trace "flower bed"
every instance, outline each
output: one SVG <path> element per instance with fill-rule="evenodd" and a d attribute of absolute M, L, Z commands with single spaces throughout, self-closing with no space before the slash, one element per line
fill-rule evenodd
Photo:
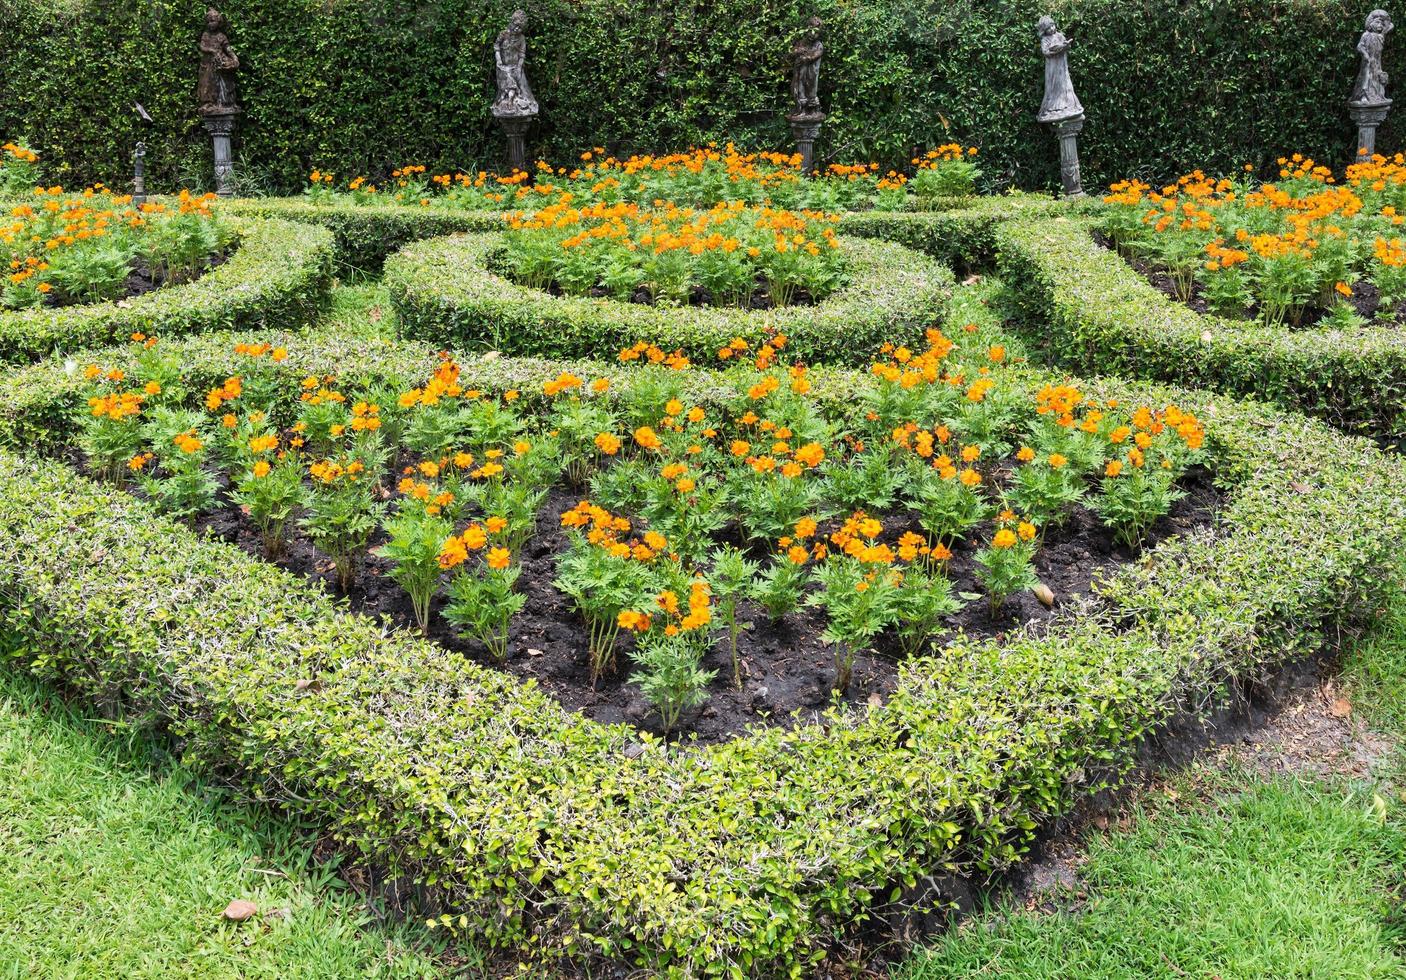
<path fill-rule="evenodd" d="M 237 245 L 228 260 L 191 282 L 169 286 L 128 299 L 57 307 L 46 306 L 0 312 L 0 361 L 31 360 L 49 353 L 120 340 L 134 333 L 173 335 L 230 327 L 291 327 L 305 322 L 322 303 L 330 286 L 333 251 L 332 235 L 322 229 L 294 223 L 240 219 L 227 223 Z"/>
<path fill-rule="evenodd" d="M 412 244 L 387 261 L 385 278 L 403 335 L 459 348 L 570 357 L 629 347 L 642 340 L 699 359 L 708 358 L 738 335 L 756 347 L 776 332 L 788 336 L 792 355 L 811 362 L 866 363 L 885 341 L 914 344 L 921 340 L 924 329 L 940 320 L 954 282 L 951 272 L 929 258 L 896 245 L 841 237 L 849 282 L 820 304 L 765 311 L 699 307 L 663 308 L 599 298 L 561 297 L 517 284 L 492 271 L 504 250 L 504 238 L 496 233 L 447 237 Z"/>
<path fill-rule="evenodd" d="M 538 955 L 605 955 L 679 975 L 807 971 L 837 925 L 851 925 L 928 871 L 975 872 L 1015 859 L 1035 828 L 1125 765 L 1140 737 L 1227 678 L 1317 648 L 1336 622 L 1387 586 L 1406 521 L 1401 463 L 1317 423 L 1235 401 L 1111 381 L 1080 388 L 1102 402 L 1176 404 L 1205 422 L 1205 450 L 1227 495 L 1216 529 L 1162 544 L 1039 632 L 1020 630 L 999 643 L 966 641 L 905 665 L 895 692 L 882 706 L 838 713 L 823 726 L 762 730 L 707 749 L 675 751 L 622 725 L 595 725 L 561 709 L 541 693 L 408 634 L 346 612 L 320 589 L 189 530 L 127 494 L 77 477 L 66 466 L 0 454 L 0 601 L 25 663 L 111 706 L 152 713 L 169 724 L 193 760 L 241 772 L 253 792 L 303 813 L 390 871 L 427 884 L 444 921 Z M 424 388 L 439 363 L 431 349 L 364 338 L 215 335 L 168 342 L 197 393 L 247 369 L 251 341 L 288 349 L 277 370 L 292 378 L 338 373 Z M 723 412 L 735 394 L 710 373 L 498 359 L 464 363 L 456 382 L 494 395 L 541 392 L 567 375 L 607 378 L 620 402 L 669 380 L 685 403 Z M 12 444 L 73 413 L 90 381 L 48 364 L 0 379 L 0 430 Z M 879 383 L 845 371 L 813 372 L 814 396 L 837 412 Z M 132 370 L 141 354 L 129 350 L 87 358 Z M 1030 375 L 1028 395 L 1068 379 Z"/>
<path fill-rule="evenodd" d="M 840 215 L 808 211 L 797 212 L 732 203 L 701 210 L 666 204 L 651 209 L 628 203 L 576 205 L 566 193 L 538 211 L 509 214 L 498 269 L 519 285 L 566 295 L 589 296 L 673 306 L 695 305 L 771 308 L 823 301 L 844 283 L 846 267 L 835 229 Z"/>
<path fill-rule="evenodd" d="M 339 203 L 315 204 L 304 198 L 257 198 L 221 202 L 219 207 L 230 214 L 308 222 L 329 228 L 336 236 L 338 264 L 352 272 L 379 273 L 387 256 L 410 242 L 464 232 L 491 232 L 502 228 L 501 213 L 490 210 L 454 210 L 435 206 Z M 1067 203 L 1042 196 L 1021 194 L 996 197 L 968 197 L 937 199 L 929 203 L 929 210 L 892 212 L 872 210 L 843 213 L 839 229 L 846 235 L 891 241 L 944 260 L 944 264 L 983 268 L 994 258 L 994 225 L 1012 218 L 1069 210 Z"/>
<path fill-rule="evenodd" d="M 8 221 L 0 226 L 0 267 L 8 271 L 0 289 L 0 311 L 89 304 L 129 298 L 159 287 L 193 281 L 216 262 L 224 260 L 234 238 L 232 229 L 209 210 L 215 194 L 196 198 L 183 191 L 170 207 L 160 201 L 133 206 L 130 196 L 115 195 L 96 187 L 80 193 L 66 193 L 58 186 L 35 189 L 28 199 L 11 207 Z"/>
<path fill-rule="evenodd" d="M 583 151 L 571 166 L 557 166 L 538 160 L 532 177 L 521 171 L 506 175 L 488 172 L 427 174 L 425 166 L 404 166 L 393 171 L 389 180 L 379 185 L 362 175 L 340 181 L 335 174 L 314 169 L 303 197 L 318 205 L 417 205 L 496 213 L 513 208 L 533 208 L 542 195 L 569 194 L 578 205 L 630 203 L 648 207 L 663 201 L 703 209 L 730 202 L 797 210 L 903 210 L 915 202 L 922 208 L 939 199 L 971 196 L 981 172 L 976 163 L 977 148 L 951 143 L 921 153 L 911 159 L 912 176 L 891 169 L 883 173 L 875 163 L 833 164 L 807 175 L 800 170 L 800 154 L 743 151 L 732 145 L 697 147 L 676 153 L 635 155 L 621 160 L 598 147 Z"/>
<path fill-rule="evenodd" d="M 952 629 L 990 637 L 1052 614 L 1026 590 L 1057 587 L 1059 607 L 1089 590 L 1093 576 L 1136 556 L 1151 541 L 1198 526 L 1215 494 L 1203 487 L 1193 508 L 1167 519 L 1186 494 L 1181 476 L 1201 460 L 1203 429 L 1179 407 L 1093 404 L 1071 386 L 1050 386 L 1030 398 L 1013 376 L 1010 353 L 973 328 L 950 339 L 930 330 L 925 351 L 895 350 L 872 367 L 874 390 L 858 402 L 862 418 L 831 417 L 803 366 L 779 366 L 785 344 L 779 336 L 757 352 L 738 339 L 720 353 L 738 366 L 716 379 L 730 391 L 725 412 L 686 402 L 674 393 L 675 378 L 616 397 L 607 378 L 561 373 L 523 406 L 520 390 L 494 400 L 459 383 L 460 365 L 445 359 L 427 384 L 401 387 L 329 375 L 292 379 L 280 365 L 290 357 L 287 346 L 237 345 L 242 369 L 208 388 L 183 375 L 179 361 L 144 339 L 141 354 L 84 366 L 85 398 L 73 416 L 48 432 L 65 458 L 82 459 L 87 472 L 140 492 L 163 512 L 241 543 L 251 553 L 328 580 L 353 606 L 421 631 L 481 661 L 533 678 L 594 718 L 618 718 L 626 705 L 651 728 L 713 739 L 839 700 L 869 702 L 892 691 L 897 663 L 924 653 Z M 675 373 L 690 370 L 680 357 L 637 347 L 620 360 L 667 363 Z"/>
<path fill-rule="evenodd" d="M 1406 240 L 1399 230 L 1406 217 L 1406 157 L 1398 155 L 1393 162 L 1379 156 L 1349 166 L 1340 186 L 1329 169 L 1297 154 L 1280 160 L 1279 182 L 1258 184 L 1249 176 L 1213 179 L 1197 171 L 1157 190 L 1137 180 L 1113 184 L 1099 226 L 1120 252 L 1143 262 L 1159 276 L 1172 297 L 1230 318 L 1253 318 L 1264 325 L 1297 327 L 1316 322 L 1329 329 L 1352 329 L 1374 319 L 1384 325 L 1397 323 L 1406 309 Z"/>
<path fill-rule="evenodd" d="M 1342 329 L 1319 326 L 1296 330 L 1271 327 L 1199 313 L 1163 294 L 1118 254 L 1095 243 L 1093 221 L 1058 218 L 1054 220 L 1016 220 L 999 225 L 995 231 L 1001 273 L 1021 306 L 1028 329 L 1052 360 L 1088 374 L 1119 375 L 1215 389 L 1268 401 L 1323 418 L 1347 430 L 1393 437 L 1406 431 L 1406 342 L 1398 328 L 1365 326 Z"/>

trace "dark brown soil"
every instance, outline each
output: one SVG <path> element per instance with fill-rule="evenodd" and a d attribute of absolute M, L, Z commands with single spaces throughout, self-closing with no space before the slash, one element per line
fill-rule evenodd
<path fill-rule="evenodd" d="M 152 269 L 144 259 L 137 258 L 129 272 L 117 301 L 138 297 L 172 284 L 167 277 Z M 209 256 L 205 264 L 191 277 L 180 280 L 180 284 L 192 282 L 228 261 L 231 253 L 216 253 Z M 65 302 L 52 292 L 45 297 L 44 305 L 52 307 L 79 305 L 74 303 Z"/>
<path fill-rule="evenodd" d="M 624 722 L 658 734 L 658 720 L 636 686 L 630 683 L 629 638 L 617 640 L 619 670 L 591 689 L 587 667 L 584 623 L 554 584 L 556 557 L 567 547 L 559 516 L 579 501 L 579 495 L 554 488 L 538 516 L 538 532 L 523 550 L 520 589 L 529 597 L 523 610 L 513 621 L 507 672 L 533 680 L 564 705 L 600 722 Z M 804 606 L 773 625 L 758 606 L 744 601 L 738 617 L 749 625 L 738 640 L 744 687 L 734 688 L 725 631 L 704 664 L 717 672 L 706 704 L 681 720 L 681 738 L 707 742 L 723 741 L 758 725 L 790 725 L 813 721 L 830 702 L 830 684 L 834 675 L 832 650 L 820 637 L 825 624 L 823 612 Z M 977 638 L 998 638 L 1019 627 L 1046 621 L 1063 607 L 1088 593 L 1097 575 L 1134 558 L 1088 510 L 1078 506 L 1063 526 L 1050 530 L 1034 562 L 1038 575 L 1057 597 L 1048 609 L 1030 592 L 1011 597 L 993 619 L 984 598 L 973 601 L 948 621 L 949 637 L 961 633 Z M 368 554 L 358 567 L 354 585 L 346 596 L 352 609 L 407 628 L 415 622 L 408 597 L 388 575 L 389 562 Z M 1211 525 L 1222 500 L 1207 471 L 1197 468 L 1182 480 L 1187 494 L 1153 530 L 1149 544 Z M 858 656 L 845 703 L 881 703 L 895 689 L 901 653 L 882 637 L 874 649 Z M 198 521 L 197 527 L 262 557 L 258 532 L 241 511 L 222 497 L 219 509 Z M 301 536 L 294 536 L 278 565 L 322 583 L 329 592 L 337 592 L 331 562 Z M 990 527 L 979 527 L 955 550 L 947 569 L 956 593 L 985 594 L 974 575 L 975 542 L 989 537 Z M 459 638 L 440 614 L 443 600 L 435 600 L 429 637 L 485 665 L 494 666 L 477 643 Z M 916 521 L 886 520 L 887 534 L 919 529 Z"/>
<path fill-rule="evenodd" d="M 1230 319 L 1254 320 L 1257 311 L 1251 306 L 1241 318 L 1214 311 L 1199 284 L 1193 284 L 1191 296 L 1184 302 L 1179 296 L 1173 279 L 1167 272 L 1147 260 L 1124 255 L 1124 260 L 1161 293 L 1201 314 L 1214 314 Z M 1379 289 L 1375 285 L 1364 280 L 1360 280 L 1352 285 L 1352 294 L 1344 299 L 1368 324 L 1380 327 L 1406 325 L 1406 301 L 1391 309 L 1382 309 Z M 1322 307 L 1307 307 L 1300 322 L 1290 328 L 1304 329 L 1317 326 L 1329 312 Z M 1112 242 L 1102 231 L 1094 231 L 1093 238 L 1100 246 L 1112 250 Z"/>

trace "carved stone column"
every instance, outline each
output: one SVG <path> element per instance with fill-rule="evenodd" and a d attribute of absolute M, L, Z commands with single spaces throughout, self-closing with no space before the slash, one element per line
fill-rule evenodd
<path fill-rule="evenodd" d="M 1077 145 L 1077 137 L 1083 128 L 1085 117 L 1081 114 L 1070 118 L 1057 121 L 1052 124 L 1059 142 L 1060 158 L 1060 171 L 1064 197 L 1076 199 L 1084 197 L 1085 193 L 1082 187 L 1081 173 Z"/>
<path fill-rule="evenodd" d="M 498 116 L 497 119 L 505 134 L 507 143 L 507 155 L 510 171 L 528 171 L 525 135 L 534 117 L 530 116 Z"/>
<path fill-rule="evenodd" d="M 1383 124 L 1393 103 L 1389 99 L 1375 104 L 1349 103 L 1349 115 L 1358 128 L 1358 135 L 1354 153 L 1357 158 L 1370 158 L 1375 152 L 1375 138 L 1378 127 Z"/>
<path fill-rule="evenodd" d="M 207 132 L 211 135 L 213 147 L 216 194 L 222 198 L 234 197 L 234 167 L 232 157 L 232 139 L 235 128 L 235 122 L 241 110 L 233 108 L 202 113 L 202 122 Z"/>
<path fill-rule="evenodd" d="M 825 117 L 823 113 L 802 115 L 791 115 L 788 120 L 796 145 L 796 151 L 801 157 L 801 172 L 808 176 L 814 169 L 814 145 Z"/>

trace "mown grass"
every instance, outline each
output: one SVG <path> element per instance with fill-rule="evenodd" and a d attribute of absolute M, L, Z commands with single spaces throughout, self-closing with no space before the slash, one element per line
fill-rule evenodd
<path fill-rule="evenodd" d="M 367 913 L 331 868 L 313 863 L 307 835 L 261 808 L 240 804 L 178 765 L 158 758 L 150 743 L 113 725 L 83 718 L 44 687 L 0 667 L 0 978 L 185 977 L 426 977 L 440 975 L 440 965 L 422 927 L 385 928 L 369 924 Z M 240 925 L 222 921 L 221 912 L 232 898 L 254 901 L 260 914 Z"/>
<path fill-rule="evenodd" d="M 1146 794 L 1133 811 L 1130 830 L 1112 829 L 1092 836 L 1080 874 L 1084 896 L 1065 896 L 1058 912 L 1029 911 L 1003 906 L 992 907 L 894 970 L 896 980 L 985 977 L 1055 980 L 1114 978 L 1369 978 L 1406 976 L 1406 916 L 1402 910 L 1406 863 L 1406 799 L 1389 772 L 1373 783 L 1282 777 L 1267 779 L 1239 769 L 1218 770 L 1208 763 L 1182 774 L 1167 788 Z M 1402 596 L 1346 658 L 1344 678 L 1355 711 L 1381 733 L 1406 740 L 1406 598 Z M 1399 773 L 1399 757 L 1389 768 Z"/>

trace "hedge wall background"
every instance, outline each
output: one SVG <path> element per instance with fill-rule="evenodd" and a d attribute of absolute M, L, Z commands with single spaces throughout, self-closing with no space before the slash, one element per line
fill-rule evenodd
<path fill-rule="evenodd" d="M 1340 164 L 1356 138 L 1343 106 L 1355 73 L 1354 46 L 1371 3 L 1342 0 L 541 0 L 521 0 L 531 16 L 529 74 L 543 111 L 531 141 L 534 152 L 561 161 L 593 144 L 619 151 L 667 149 L 716 138 L 756 147 L 787 147 L 786 61 L 791 37 L 809 13 L 818 12 L 828 24 L 821 96 L 830 114 L 818 149 L 823 159 L 904 161 L 913 148 L 953 138 L 979 143 L 992 186 L 1052 187 L 1057 179 L 1054 140 L 1034 123 L 1044 76 L 1032 25 L 1049 10 L 1074 41 L 1071 72 L 1090 118 L 1081 141 L 1086 181 L 1093 187 L 1122 176 L 1168 177 L 1194 166 L 1228 168 L 1298 150 Z M 500 164 L 500 139 L 490 121 L 492 42 L 515 3 L 507 0 L 226 0 L 246 114 L 237 153 L 250 191 L 296 190 L 311 167 L 378 177 L 399 164 L 417 162 L 438 169 Z M 131 144 L 146 135 L 151 187 L 209 186 L 209 146 L 193 109 L 203 0 L 0 0 L 0 137 L 27 136 L 45 157 L 49 176 L 70 185 L 100 179 L 118 187 L 128 179 Z M 1388 40 L 1387 70 L 1405 81 L 1406 38 Z M 1384 150 L 1401 146 L 1404 106 L 1378 138 Z M 145 135 L 130 104 L 141 100 L 157 121 Z"/>

